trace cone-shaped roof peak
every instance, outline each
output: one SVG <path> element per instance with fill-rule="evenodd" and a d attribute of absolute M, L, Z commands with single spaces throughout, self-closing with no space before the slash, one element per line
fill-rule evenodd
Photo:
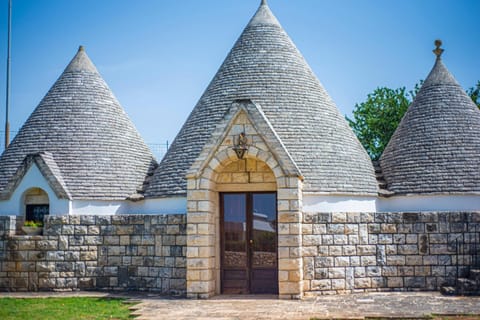
<path fill-rule="evenodd" d="M 454 85 L 459 86 L 458 82 L 457 82 L 453 76 L 446 67 L 443 62 L 440 56 L 437 56 L 435 63 L 432 69 L 423 84 L 423 87 L 427 87 L 433 85 L 439 85 L 443 84 L 448 85 Z"/>
<path fill-rule="evenodd" d="M 186 194 L 186 185 L 185 174 L 200 153 L 217 126 L 230 109 L 234 101 L 247 99 L 260 106 L 267 119 L 304 177 L 304 191 L 343 194 L 377 194 L 377 186 L 371 161 L 345 120 L 292 41 L 277 20 L 266 3 L 264 0 L 244 30 L 210 84 L 195 107 L 156 171 L 146 191 L 146 197 L 162 197 Z"/>
<path fill-rule="evenodd" d="M 262 0 L 260 6 L 255 14 L 250 21 L 248 25 L 248 26 L 263 25 L 280 25 L 278 21 L 270 9 L 268 5 L 266 0 Z"/>
<path fill-rule="evenodd" d="M 380 162 L 388 190 L 398 194 L 468 194 L 480 192 L 480 112 L 477 107 L 472 101 L 445 66 L 440 56 L 443 51 L 440 47 L 441 41 L 434 51 L 437 57 L 433 68 L 403 118 L 381 157 Z"/>
<path fill-rule="evenodd" d="M 24 124 L 12 142 L 0 158 L 0 198 L 8 194 L 8 187 L 14 185 L 15 174 L 28 154 L 43 152 L 51 154 L 52 162 L 56 163 L 58 171 L 73 199 L 123 200 L 135 194 L 141 189 L 148 171 L 155 163 L 151 152 L 119 103 L 81 46 L 75 56 L 62 74 Z"/>
<path fill-rule="evenodd" d="M 97 69 L 96 68 L 88 56 L 83 46 L 79 46 L 79 48 L 76 54 L 69 64 L 66 68 L 64 72 L 87 72 L 98 73 Z"/>

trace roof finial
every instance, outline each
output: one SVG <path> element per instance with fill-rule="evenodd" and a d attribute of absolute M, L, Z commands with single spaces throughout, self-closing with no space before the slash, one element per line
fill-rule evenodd
<path fill-rule="evenodd" d="M 78 51 L 85 51 L 85 49 L 83 45 L 80 45 Z"/>
<path fill-rule="evenodd" d="M 437 59 L 440 59 L 442 54 L 444 51 L 444 49 L 440 48 L 442 45 L 442 41 L 440 39 L 436 39 L 434 43 L 436 47 L 433 51 L 433 52 L 437 57 Z"/>
<path fill-rule="evenodd" d="M 261 6 L 263 6 L 266 5 L 264 6 L 268 5 L 267 2 L 267 0 L 261 0 Z"/>

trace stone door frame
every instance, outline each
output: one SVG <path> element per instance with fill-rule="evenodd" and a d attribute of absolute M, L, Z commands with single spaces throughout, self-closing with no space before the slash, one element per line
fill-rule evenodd
<path fill-rule="evenodd" d="M 302 239 L 302 193 L 303 179 L 300 172 L 260 108 L 251 101 L 247 100 L 234 103 L 229 111 L 214 131 L 210 140 L 204 147 L 201 153 L 186 176 L 187 180 L 187 298 L 208 298 L 220 293 L 220 231 L 219 192 L 216 179 L 228 164 L 238 160 L 236 153 L 231 147 L 231 142 L 239 130 L 245 132 L 251 141 L 245 158 L 263 162 L 268 166 L 275 176 L 276 183 L 278 219 L 278 263 L 279 297 L 287 299 L 299 299 L 303 293 L 303 269 L 301 253 Z M 249 184 L 245 184 L 245 191 L 251 191 Z M 274 191 L 272 190 L 254 190 L 258 191 Z"/>

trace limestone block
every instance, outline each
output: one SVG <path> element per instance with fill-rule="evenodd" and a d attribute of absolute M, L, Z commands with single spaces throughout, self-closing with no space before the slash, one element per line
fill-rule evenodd
<path fill-rule="evenodd" d="M 335 268 L 329 268 L 328 271 L 328 278 L 332 279 L 337 278 L 338 280 L 338 278 L 342 279 L 345 278 L 345 268 L 337 267 L 333 267 Z"/>
<path fill-rule="evenodd" d="M 357 246 L 351 245 L 344 245 L 343 248 L 343 255 L 350 256 L 356 255 L 357 254 L 356 247 Z"/>
<path fill-rule="evenodd" d="M 298 246 L 301 242 L 300 241 L 300 237 L 302 236 L 296 235 L 279 235 L 278 238 L 278 247 L 294 247 Z"/>
<path fill-rule="evenodd" d="M 36 241 L 36 245 L 37 249 L 42 250 L 57 250 L 58 248 L 58 242 L 54 240 L 42 240 L 37 242 Z"/>
<path fill-rule="evenodd" d="M 214 237 L 211 235 L 187 235 L 187 242 L 188 246 L 213 246 L 214 244 Z"/>
<path fill-rule="evenodd" d="M 188 224 L 197 223 L 215 223 L 214 216 L 214 215 L 208 212 L 189 212 L 187 216 L 187 218 Z"/>
<path fill-rule="evenodd" d="M 343 255 L 342 246 L 338 246 L 332 245 L 334 246 L 329 246 L 329 255 L 334 256 L 341 256 Z"/>
<path fill-rule="evenodd" d="M 341 244 L 346 245 L 348 242 L 348 236 L 346 235 L 334 235 L 333 238 L 333 243 L 339 245 L 337 244 Z"/>
<path fill-rule="evenodd" d="M 332 289 L 331 280 L 329 279 L 324 279 L 320 280 L 312 280 L 311 283 L 311 290 L 316 291 L 321 291 L 330 290 Z"/>
<path fill-rule="evenodd" d="M 282 259 L 278 259 L 278 262 L 279 270 L 300 270 L 301 268 L 302 260 L 299 258 L 291 258 L 287 259 L 283 258 Z"/>
<path fill-rule="evenodd" d="M 282 295 L 296 295 L 301 294 L 302 285 L 301 281 L 296 282 L 292 282 L 288 281 L 290 282 L 279 282 L 279 294 Z"/>
<path fill-rule="evenodd" d="M 302 280 L 302 273 L 300 271 L 296 270 L 297 271 L 288 271 L 288 281 L 294 282 L 298 282 L 298 281 Z"/>
<path fill-rule="evenodd" d="M 293 211 L 295 212 L 287 211 L 279 211 L 278 214 L 278 222 L 281 223 L 300 223 L 301 221 L 301 213 L 299 212 Z"/>
<path fill-rule="evenodd" d="M 327 232 L 330 234 L 344 234 L 345 232 L 345 225 L 343 224 L 327 224 Z"/>
<path fill-rule="evenodd" d="M 301 249 L 303 258 L 304 257 L 309 257 L 309 256 L 313 257 L 317 256 L 318 252 L 318 247 L 316 246 L 305 246 L 305 244 L 304 244 Z"/>
<path fill-rule="evenodd" d="M 334 259 L 334 263 L 335 267 L 346 267 L 350 266 L 350 258 L 349 256 L 345 256 L 343 257 L 335 257 Z"/>
<path fill-rule="evenodd" d="M 279 223 L 277 227 L 277 231 L 279 235 L 290 235 L 290 223 Z"/>
<path fill-rule="evenodd" d="M 381 232 L 384 233 L 395 233 L 397 232 L 396 228 L 396 224 L 390 224 L 382 223 L 381 226 Z"/>
<path fill-rule="evenodd" d="M 188 197 L 189 200 L 202 201 L 206 201 L 210 200 L 210 191 L 206 190 L 192 190 L 194 191 L 190 191 Z"/>
<path fill-rule="evenodd" d="M 334 212 L 333 214 L 332 212 L 332 223 L 343 223 L 347 222 L 347 214 L 345 213 Z"/>
<path fill-rule="evenodd" d="M 417 244 L 418 242 L 418 235 L 416 234 L 407 234 L 406 237 L 406 243 L 409 244 Z"/>
<path fill-rule="evenodd" d="M 429 266 L 415 266 L 414 268 L 414 272 L 415 276 L 430 276 L 431 274 L 431 267 Z"/>
<path fill-rule="evenodd" d="M 302 240 L 303 238 L 303 246 L 317 246 L 321 244 L 322 244 L 322 236 L 320 235 L 303 235 Z"/>
<path fill-rule="evenodd" d="M 187 281 L 187 292 L 191 294 L 194 293 L 200 294 L 201 293 L 212 293 L 213 295 L 214 289 L 214 285 L 213 281 Z"/>
<path fill-rule="evenodd" d="M 278 199 L 285 200 L 295 200 L 299 199 L 299 190 L 294 188 L 279 188 L 277 194 Z"/>
<path fill-rule="evenodd" d="M 345 224 L 345 232 L 343 233 L 350 235 L 357 235 L 359 231 L 358 225 L 356 224 Z"/>
<path fill-rule="evenodd" d="M 390 255 L 392 256 L 387 256 L 387 265 L 394 266 L 401 266 L 405 265 L 405 256 L 399 255 Z"/>
<path fill-rule="evenodd" d="M 290 251 L 288 247 L 281 247 L 279 246 L 277 251 L 278 253 L 278 258 L 289 258 L 290 256 Z"/>
<path fill-rule="evenodd" d="M 279 271 L 278 274 L 278 280 L 279 282 L 283 282 L 288 281 L 289 277 L 289 271 Z"/>
<path fill-rule="evenodd" d="M 366 269 L 366 273 L 367 277 L 378 277 L 382 275 L 382 271 L 381 267 L 375 266 L 367 266 Z"/>
<path fill-rule="evenodd" d="M 364 266 L 369 266 L 376 265 L 376 257 L 374 256 L 361 256 L 361 265 Z"/>
<path fill-rule="evenodd" d="M 215 226 L 212 224 L 202 223 L 204 224 L 200 223 L 196 225 L 197 227 L 197 233 L 200 235 L 213 235 L 215 232 Z"/>
<path fill-rule="evenodd" d="M 346 287 L 346 283 L 344 279 L 332 279 L 331 281 L 332 289 L 335 290 L 344 290 Z"/>
<path fill-rule="evenodd" d="M 263 174 L 263 182 L 268 183 L 276 183 L 277 181 L 277 179 L 274 173 L 275 172 L 266 172 L 264 173 Z M 298 208 L 293 207 L 289 208 L 292 210 L 297 210 Z M 278 166 L 277 168 L 279 168 Z"/>
<path fill-rule="evenodd" d="M 404 286 L 408 288 L 424 288 L 426 283 L 425 280 L 426 280 L 425 277 L 405 277 L 404 280 Z"/>
<path fill-rule="evenodd" d="M 322 268 L 333 267 L 334 265 L 334 258 L 332 257 L 315 257 L 314 262 L 316 268 Z"/>
<path fill-rule="evenodd" d="M 363 289 L 370 288 L 372 287 L 371 280 L 370 278 L 355 278 L 354 281 L 354 287 L 356 288 Z"/>
<path fill-rule="evenodd" d="M 360 257 L 358 256 L 353 256 L 351 257 L 350 258 L 350 266 L 354 267 L 355 266 L 360 266 L 361 264 Z"/>
<path fill-rule="evenodd" d="M 398 267 L 398 275 L 401 276 L 413 276 L 414 274 L 414 267 L 408 266 L 402 266 Z"/>
<path fill-rule="evenodd" d="M 76 225 L 75 227 L 74 225 L 74 234 L 77 235 L 86 235 L 88 230 L 87 226 L 80 225 Z"/>
<path fill-rule="evenodd" d="M 103 242 L 103 237 L 101 236 L 85 236 L 84 239 L 84 244 L 87 245 L 101 245 Z"/>
<path fill-rule="evenodd" d="M 398 248 L 398 253 L 402 255 L 414 255 L 419 253 L 418 246 L 416 245 L 399 245 Z"/>
<path fill-rule="evenodd" d="M 381 244 L 391 244 L 393 243 L 393 239 L 392 234 L 379 234 L 378 237 L 378 243 Z"/>
<path fill-rule="evenodd" d="M 312 229 L 313 234 L 320 235 L 326 234 L 326 224 L 313 224 L 313 231 Z"/>
<path fill-rule="evenodd" d="M 406 256 L 406 263 L 404 264 L 414 266 L 419 266 L 423 264 L 423 257 L 419 255 L 410 255 Z"/>

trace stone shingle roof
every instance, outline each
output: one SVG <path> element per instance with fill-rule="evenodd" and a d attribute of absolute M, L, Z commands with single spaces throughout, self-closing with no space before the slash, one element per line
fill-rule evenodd
<path fill-rule="evenodd" d="M 266 116 L 305 177 L 303 190 L 316 192 L 377 194 L 377 187 L 373 167 L 368 156 L 329 96 L 264 1 L 263 1 L 260 7 L 243 32 L 184 125 L 161 163 L 157 169 L 145 194 L 147 197 L 182 196 L 186 194 L 186 185 L 185 174 L 199 154 L 215 128 L 235 100 L 248 99 L 261 106 Z"/>
<path fill-rule="evenodd" d="M 141 189 L 149 170 L 156 164 L 152 154 L 107 85 L 99 74 L 81 46 L 79 51 L 62 74 L 27 120 L 13 141 L 0 157 L 0 197 L 7 198 L 11 187 L 17 185 L 14 179 L 24 177 L 15 173 L 25 167 L 25 158 L 32 154 L 40 154 L 49 172 L 55 176 L 55 181 L 60 181 L 68 192 L 68 198 L 75 199 L 119 200 L 127 198 Z"/>
<path fill-rule="evenodd" d="M 386 148 L 380 160 L 383 176 L 387 183 L 387 189 L 395 194 L 471 194 L 480 192 L 480 111 L 447 69 L 439 56 L 432 70 L 402 120 Z"/>

